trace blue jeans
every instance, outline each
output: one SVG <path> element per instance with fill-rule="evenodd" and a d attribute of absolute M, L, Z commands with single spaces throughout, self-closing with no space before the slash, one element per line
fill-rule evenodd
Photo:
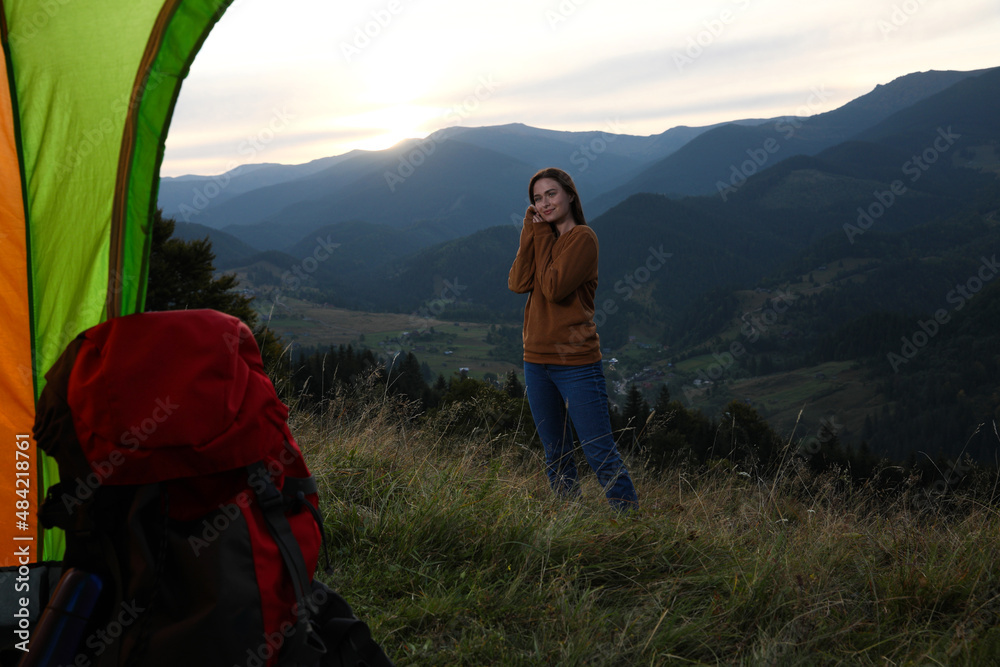
<path fill-rule="evenodd" d="M 573 454 L 574 430 L 579 438 L 583 452 L 610 504 L 617 509 L 638 509 L 638 498 L 633 483 L 616 447 L 611 431 L 606 384 L 601 361 L 591 364 L 572 366 L 524 362 L 525 384 L 531 412 L 546 454 L 546 471 L 552 487 L 557 494 L 571 496 L 579 494 L 578 474 Z"/>

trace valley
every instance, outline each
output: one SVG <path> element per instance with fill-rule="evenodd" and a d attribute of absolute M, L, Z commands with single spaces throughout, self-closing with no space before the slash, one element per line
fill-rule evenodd
<path fill-rule="evenodd" d="M 472 322 L 447 321 L 404 314 L 365 312 L 327 306 L 292 297 L 281 296 L 275 301 L 264 296 L 255 303 L 262 322 L 274 331 L 290 349 L 291 353 L 321 351 L 331 346 L 349 345 L 357 350 L 370 349 L 379 357 L 389 359 L 400 353 L 413 352 L 433 373 L 430 382 L 439 374 L 447 378 L 465 369 L 468 376 L 478 379 L 502 377 L 512 369 L 521 373 L 519 365 L 489 356 L 492 346 L 485 342 L 490 325 Z"/>
<path fill-rule="evenodd" d="M 507 273 L 517 247 L 526 178 L 539 166 L 570 165 L 600 246 L 600 277 L 595 301 L 610 397 L 621 408 L 631 385 L 653 406 L 664 384 L 674 399 L 718 423 L 733 400 L 749 406 L 786 438 L 832 429 L 842 444 L 902 462 L 918 455 L 992 459 L 995 447 L 982 427 L 1000 416 L 996 379 L 1000 374 L 1000 285 L 981 278 L 1000 248 L 997 230 L 1000 205 L 1000 126 L 989 102 L 1000 95 L 1000 68 L 971 72 L 922 72 L 905 75 L 835 110 L 804 118 L 743 120 L 703 128 L 676 128 L 648 138 L 603 132 L 554 132 L 518 124 L 447 130 L 382 151 L 363 151 L 307 165 L 266 165 L 232 174 L 224 191 L 176 228 L 184 238 L 210 238 L 221 271 L 232 272 L 257 299 L 254 307 L 294 355 L 346 344 L 390 361 L 397 353 L 414 353 L 428 383 L 463 372 L 478 380 L 495 380 L 520 367 L 520 328 L 524 298 L 506 289 Z M 167 179 L 160 193 L 165 215 L 175 215 L 203 182 Z M 384 176 L 420 148 L 425 161 L 388 189 Z M 587 161 L 586 170 L 570 158 L 598 140 L 606 149 Z M 744 163 L 776 141 L 782 148 L 765 162 Z M 741 171 L 738 187 L 716 188 L 736 169 Z M 958 287 L 968 287 L 970 298 L 948 300 Z M 917 159 L 927 168 L 912 174 Z"/>
<path fill-rule="evenodd" d="M 689 407 L 715 416 L 733 399 L 754 407 L 783 437 L 802 437 L 817 431 L 823 419 L 838 425 L 838 436 L 851 441 L 863 436 L 866 414 L 887 403 L 865 371 L 854 361 L 830 362 L 752 377 L 733 377 L 734 358 L 728 352 L 695 356 L 673 364 L 664 347 L 637 336 L 616 350 L 605 350 L 605 370 L 612 401 L 622 408 L 630 385 L 638 387 L 651 403 L 664 384 Z M 499 325 L 477 322 L 444 320 L 397 313 L 362 312 L 318 304 L 297 298 L 280 296 L 277 300 L 261 298 L 256 304 L 261 319 L 280 337 L 289 354 L 320 351 L 330 346 L 350 345 L 356 350 L 370 350 L 384 360 L 412 352 L 425 370 L 429 385 L 438 374 L 448 378 L 459 373 L 483 381 L 501 381 L 511 369 L 523 376 L 521 366 L 514 358 L 520 350 L 502 352 L 501 346 L 488 342 L 490 331 Z M 760 293 L 747 293 L 745 306 L 760 313 L 762 301 Z M 516 331 L 519 339 L 520 323 L 512 322 L 500 325 Z"/>

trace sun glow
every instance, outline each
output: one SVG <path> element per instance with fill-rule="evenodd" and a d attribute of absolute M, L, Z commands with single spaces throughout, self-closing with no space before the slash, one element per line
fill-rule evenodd
<path fill-rule="evenodd" d="M 741 118 L 793 115 L 817 89 L 831 93 L 819 112 L 830 111 L 906 73 L 933 69 L 967 71 L 996 65 L 995 35 L 1000 24 L 996 0 L 967 0 L 949 5 L 907 1 L 904 12 L 864 0 L 812 4 L 782 0 L 724 0 L 718 7 L 637 0 L 621 3 L 512 1 L 498 6 L 445 0 L 429 8 L 408 2 L 331 3 L 327 0 L 287 0 L 279 6 L 264 0 L 236 0 L 210 35 L 192 67 L 177 104 L 161 172 L 173 176 L 208 169 L 221 173 L 232 160 L 244 160 L 239 147 L 266 128 L 277 110 L 292 118 L 287 128 L 254 157 L 255 161 L 298 163 L 360 149 L 377 150 L 457 124 L 473 127 L 516 123 L 563 131 L 602 130 L 612 121 L 627 135 L 654 135 L 679 125 L 698 126 Z"/>
<path fill-rule="evenodd" d="M 439 110 L 406 104 L 373 109 L 350 117 L 338 117 L 335 124 L 340 128 L 352 128 L 365 138 L 359 147 L 368 150 L 379 150 L 391 147 L 403 140 L 411 138 L 422 138 L 434 130 L 432 120 L 440 115 Z"/>

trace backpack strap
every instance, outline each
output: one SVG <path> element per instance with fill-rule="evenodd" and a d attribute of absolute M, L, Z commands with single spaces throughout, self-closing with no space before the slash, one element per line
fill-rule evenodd
<path fill-rule="evenodd" d="M 166 488 L 160 484 L 147 484 L 137 489 L 133 510 L 128 517 L 128 528 L 130 535 L 137 536 L 144 535 L 143 526 L 144 522 L 143 515 L 147 513 L 157 517 L 159 523 L 154 553 L 151 535 L 141 541 L 143 545 L 139 548 L 146 563 L 152 566 L 150 593 L 146 603 L 146 609 L 140 622 L 136 643 L 131 649 L 124 667 L 135 667 L 147 652 L 150 635 L 150 623 L 162 596 L 162 584 L 168 550 L 169 506 L 170 498 Z M 115 642 L 114 655 L 119 655 L 122 648 L 122 642 Z M 126 588 L 119 582 L 119 595 L 124 597 Z M 116 658 L 111 664 L 120 665 L 120 659 Z M 120 573 L 120 568 L 116 567 L 115 571 Z"/>
<path fill-rule="evenodd" d="M 326 538 L 319 513 L 312 504 L 304 500 L 304 496 L 317 493 L 315 478 L 285 478 L 282 491 L 278 491 L 262 462 L 247 466 L 250 484 L 254 490 L 270 533 L 274 539 L 291 574 L 299 611 L 295 629 L 282 651 L 280 664 L 284 667 L 312 667 L 332 665 L 379 667 L 394 667 L 392 663 L 371 636 L 367 624 L 355 616 L 348 603 L 338 594 L 317 580 L 309 577 L 301 550 L 285 515 L 286 502 L 301 502 L 311 510 L 317 522 L 325 545 Z"/>
<path fill-rule="evenodd" d="M 324 570 L 328 575 L 332 572 L 331 560 L 328 540 L 324 525 L 323 519 L 318 509 L 311 503 L 306 500 L 306 495 L 318 495 L 318 486 L 314 477 L 310 476 L 305 478 L 285 477 L 282 492 L 286 502 L 292 503 L 295 508 L 304 507 L 312 514 L 320 531 L 321 545 L 326 563 Z"/>
<path fill-rule="evenodd" d="M 369 628 L 366 623 L 355 616 L 352 609 L 345 599 L 320 581 L 314 579 L 312 586 L 312 596 L 320 604 L 313 620 L 324 643 L 329 651 L 321 665 L 323 667 L 353 667 L 360 665 L 367 667 L 393 667 L 393 664 L 386 655 L 379 644 L 372 639 Z"/>
<path fill-rule="evenodd" d="M 311 580 L 306 568 L 304 557 L 285 515 L 285 496 L 274 484 L 263 462 L 258 462 L 247 466 L 251 486 L 254 490 L 267 526 L 281 553 L 284 562 L 290 573 L 297 600 L 301 603 L 305 599 Z M 296 479 L 295 483 L 303 485 L 303 479 Z M 292 478 L 288 478 L 285 483 L 292 482 Z"/>
<path fill-rule="evenodd" d="M 269 532 L 277 545 L 285 565 L 290 574 L 299 610 L 308 610 L 308 593 L 311 581 L 300 546 L 285 515 L 285 498 L 272 481 L 263 462 L 258 462 L 247 466 L 249 484 L 254 490 Z M 298 613 L 294 628 L 282 652 L 283 656 L 287 656 L 291 664 L 310 665 L 317 664 L 326 649 L 309 622 L 309 613 Z M 305 484 L 300 478 L 297 483 Z"/>
<path fill-rule="evenodd" d="M 313 476 L 306 477 L 302 478 L 285 476 L 283 487 L 281 494 L 287 497 L 298 498 L 300 493 L 304 496 L 309 495 L 318 494 L 318 486 Z"/>

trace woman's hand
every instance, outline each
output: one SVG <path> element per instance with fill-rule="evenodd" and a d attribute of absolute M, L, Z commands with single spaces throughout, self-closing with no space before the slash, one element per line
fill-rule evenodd
<path fill-rule="evenodd" d="M 537 212 L 534 206 L 529 206 L 526 211 L 524 222 L 540 223 L 544 223 L 545 221 Z"/>

